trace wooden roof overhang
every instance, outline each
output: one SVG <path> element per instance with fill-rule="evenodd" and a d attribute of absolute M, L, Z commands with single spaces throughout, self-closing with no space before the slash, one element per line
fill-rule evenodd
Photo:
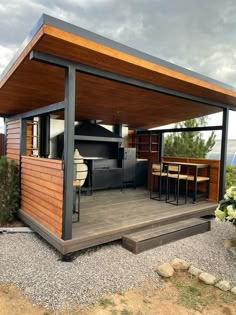
<path fill-rule="evenodd" d="M 101 120 L 105 123 L 123 123 L 135 128 L 147 128 L 160 126 L 221 111 L 225 107 L 236 110 L 236 92 L 229 86 L 138 51 L 57 19 L 43 15 L 18 53 L 2 75 L 0 83 L 0 114 L 10 116 L 34 110 L 64 100 L 64 82 L 65 72 L 63 68 L 50 64 L 43 63 L 30 59 L 30 54 L 32 50 L 62 58 L 77 65 L 86 65 L 96 69 L 105 70 L 109 77 L 94 74 L 84 71 L 78 71 L 76 75 L 76 120 L 93 119 Z"/>

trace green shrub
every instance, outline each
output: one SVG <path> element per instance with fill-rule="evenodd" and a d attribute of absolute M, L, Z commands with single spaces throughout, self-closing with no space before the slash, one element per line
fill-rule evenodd
<path fill-rule="evenodd" d="M 9 161 L 3 156 L 0 160 L 0 224 L 10 222 L 14 220 L 19 206 L 19 178 L 18 169 L 15 161 Z"/>
<path fill-rule="evenodd" d="M 227 165 L 226 168 L 226 176 L 225 189 L 229 189 L 232 186 L 236 186 L 236 167 L 229 165 Z"/>

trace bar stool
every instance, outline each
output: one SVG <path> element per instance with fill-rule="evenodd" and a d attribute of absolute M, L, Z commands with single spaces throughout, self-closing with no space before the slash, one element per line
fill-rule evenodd
<path fill-rule="evenodd" d="M 167 182 L 166 187 L 167 185 L 166 198 L 166 202 L 172 204 L 176 205 L 180 205 L 179 200 L 180 184 L 180 180 L 185 181 L 185 198 L 183 203 L 180 204 L 186 204 L 187 202 L 188 181 L 188 175 L 180 174 L 181 169 L 181 165 L 168 165 L 167 174 Z M 170 200 L 170 189 L 171 179 L 175 180 L 174 181 L 174 199 L 172 200 Z"/>
<path fill-rule="evenodd" d="M 162 201 L 163 199 L 161 198 L 162 194 L 162 178 L 166 178 L 167 177 L 167 173 L 163 171 L 163 164 L 154 164 L 156 163 L 152 164 L 152 169 L 151 184 L 150 195 L 150 199 L 159 200 L 157 201 Z M 158 182 L 158 196 L 156 196 L 154 197 L 153 195 L 155 183 L 155 179 L 156 177 L 159 181 Z"/>

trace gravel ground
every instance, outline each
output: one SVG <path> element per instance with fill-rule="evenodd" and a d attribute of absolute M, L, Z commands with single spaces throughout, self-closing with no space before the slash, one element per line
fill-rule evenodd
<path fill-rule="evenodd" d="M 24 294 L 36 304 L 55 309 L 63 305 L 79 303 L 84 304 L 91 304 L 95 302 L 106 293 L 118 292 L 141 285 L 146 278 L 152 279 L 157 286 L 161 286 L 161 280 L 153 270 L 162 262 L 169 261 L 176 256 L 193 262 L 196 266 L 227 280 L 236 286 L 236 259 L 229 254 L 223 247 L 223 239 L 229 239 L 235 236 L 235 228 L 228 223 L 220 224 L 213 223 L 212 231 L 203 234 L 190 237 L 183 240 L 150 250 L 136 256 L 121 247 L 118 242 L 98 247 L 94 249 L 81 252 L 72 262 L 64 262 L 60 261 L 60 255 L 35 234 L 10 234 L 0 235 L 0 283 L 13 283 L 23 290 Z"/>

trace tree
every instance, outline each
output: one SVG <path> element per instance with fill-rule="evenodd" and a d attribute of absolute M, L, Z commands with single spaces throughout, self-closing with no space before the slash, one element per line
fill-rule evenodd
<path fill-rule="evenodd" d="M 202 133 L 198 131 L 192 131 L 188 132 L 174 132 L 166 136 L 164 144 L 164 156 L 179 156 L 186 157 L 205 158 L 207 154 L 211 151 L 215 143 L 215 138 L 216 136 L 214 132 L 211 132 L 211 134 L 207 140 L 204 139 Z M 207 126 L 207 117 L 200 117 L 202 118 L 191 119 L 184 122 L 178 123 L 175 126 L 175 128 L 190 128 L 203 126 Z"/>

